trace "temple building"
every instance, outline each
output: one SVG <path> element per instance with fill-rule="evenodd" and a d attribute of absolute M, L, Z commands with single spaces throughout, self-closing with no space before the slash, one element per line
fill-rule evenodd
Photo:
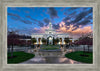
<path fill-rule="evenodd" d="M 58 34 L 52 27 L 52 23 L 49 23 L 49 29 L 47 29 L 46 28 L 45 33 L 33 33 L 31 36 L 31 38 L 36 38 L 36 42 L 37 40 L 36 44 L 42 44 L 42 40 L 41 42 L 42 38 L 44 38 L 48 40 L 48 44 L 53 44 L 53 39 L 59 38 L 58 39 L 60 40 L 58 44 L 65 44 L 64 39 L 69 37 L 69 35 L 65 33 L 66 34 L 61 33 L 63 34 Z"/>

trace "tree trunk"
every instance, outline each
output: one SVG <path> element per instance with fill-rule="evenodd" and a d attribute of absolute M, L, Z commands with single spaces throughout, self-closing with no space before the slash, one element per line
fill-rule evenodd
<path fill-rule="evenodd" d="M 11 58 L 13 58 L 13 43 L 12 45 L 11 54 Z"/>

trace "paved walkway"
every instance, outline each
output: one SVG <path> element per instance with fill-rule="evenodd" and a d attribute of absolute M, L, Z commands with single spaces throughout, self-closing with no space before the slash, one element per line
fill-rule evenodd
<path fill-rule="evenodd" d="M 71 59 L 63 57 L 37 57 L 33 58 L 19 64 L 83 64 L 83 63 L 75 61 Z"/>

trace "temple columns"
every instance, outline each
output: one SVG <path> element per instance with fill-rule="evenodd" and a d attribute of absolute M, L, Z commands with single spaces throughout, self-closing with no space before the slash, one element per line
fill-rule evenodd
<path fill-rule="evenodd" d="M 40 44 L 42 44 L 42 38 L 40 38 Z"/>
<path fill-rule="evenodd" d="M 42 44 L 42 38 L 37 37 L 36 40 L 37 44 Z M 59 38 L 60 44 L 64 44 L 64 38 Z M 53 38 L 51 42 L 49 39 L 49 43 L 53 44 Z M 48 38 L 47 37 L 47 39 L 48 39 Z"/>
<path fill-rule="evenodd" d="M 64 44 L 64 38 L 62 38 L 62 44 Z"/>
<path fill-rule="evenodd" d="M 42 44 L 42 38 L 37 37 L 36 40 L 37 44 Z"/>
<path fill-rule="evenodd" d="M 36 38 L 37 42 L 37 44 L 39 44 L 38 39 L 39 38 Z"/>

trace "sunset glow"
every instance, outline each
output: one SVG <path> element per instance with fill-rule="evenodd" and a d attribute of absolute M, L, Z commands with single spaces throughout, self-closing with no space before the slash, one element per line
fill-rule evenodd
<path fill-rule="evenodd" d="M 50 21 L 53 25 L 53 30 L 54 28 L 57 32 L 58 33 L 65 33 L 69 34 L 69 35 L 74 37 L 76 38 L 77 36 L 77 38 L 83 34 L 92 33 L 93 31 L 93 14 L 92 7 L 8 7 L 7 10 L 7 21 L 8 31 L 17 31 L 17 33 L 22 34 L 30 35 L 34 33 L 44 33 L 46 28 L 47 29 L 48 29 L 48 25 Z"/>

